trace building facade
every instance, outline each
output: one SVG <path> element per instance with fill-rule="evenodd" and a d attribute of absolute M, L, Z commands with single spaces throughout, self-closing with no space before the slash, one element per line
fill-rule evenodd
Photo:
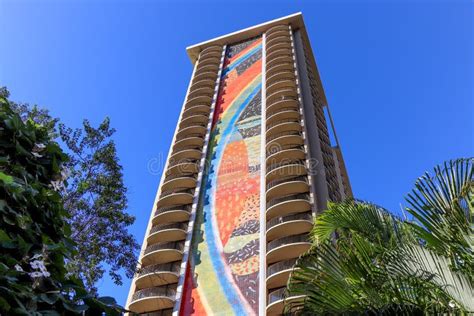
<path fill-rule="evenodd" d="M 189 47 L 187 51 L 194 68 L 153 208 L 139 260 L 139 269 L 132 282 L 127 304 L 129 310 L 147 315 L 205 315 L 209 314 L 232 315 L 277 315 L 283 312 L 283 297 L 288 277 L 297 258 L 311 246 L 307 234 L 311 230 L 314 217 L 325 209 L 327 201 L 337 201 L 352 195 L 350 185 L 301 13 L 297 13 Z"/>

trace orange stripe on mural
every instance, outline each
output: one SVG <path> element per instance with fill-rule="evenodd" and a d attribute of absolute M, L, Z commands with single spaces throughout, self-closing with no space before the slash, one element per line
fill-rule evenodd
<path fill-rule="evenodd" d="M 257 76 L 261 74 L 262 61 L 258 60 L 242 74 L 237 77 L 237 73 L 235 69 L 230 73 L 226 79 L 226 84 L 220 92 L 219 94 L 218 107 L 219 111 L 218 116 L 221 117 L 222 115 L 232 103 L 240 94 L 248 84 L 254 80 Z"/>
<path fill-rule="evenodd" d="M 233 63 L 235 61 L 240 58 L 240 57 L 244 55 L 254 48 L 262 43 L 262 39 L 258 39 L 260 40 L 254 41 L 256 42 L 250 45 L 245 49 L 237 54 L 231 58 L 229 60 L 229 64 Z"/>

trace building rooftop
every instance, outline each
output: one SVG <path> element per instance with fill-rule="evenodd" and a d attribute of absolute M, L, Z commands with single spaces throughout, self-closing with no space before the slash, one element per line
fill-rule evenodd
<path fill-rule="evenodd" d="M 276 25 L 283 24 L 291 25 L 293 29 L 297 29 L 304 30 L 304 23 L 302 13 L 298 12 L 281 18 L 276 19 L 260 24 L 234 32 L 208 40 L 191 46 L 187 47 L 187 53 L 193 64 L 195 63 L 201 51 L 207 47 L 216 45 L 221 46 L 226 44 L 235 43 L 261 34 L 270 28 Z"/>

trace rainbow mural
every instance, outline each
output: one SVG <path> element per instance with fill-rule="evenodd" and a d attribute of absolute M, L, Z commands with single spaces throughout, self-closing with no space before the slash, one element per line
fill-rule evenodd
<path fill-rule="evenodd" d="M 231 315 L 258 315 L 259 295 L 259 251 L 260 177 L 261 101 L 262 38 L 255 38 L 250 40 L 227 47 L 208 151 L 206 168 L 201 189 L 200 203 L 197 210 L 190 259 L 186 273 L 180 315 L 206 315 L 210 314 Z"/>

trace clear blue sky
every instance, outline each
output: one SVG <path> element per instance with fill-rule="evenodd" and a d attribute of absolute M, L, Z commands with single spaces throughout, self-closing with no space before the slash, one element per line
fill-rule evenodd
<path fill-rule="evenodd" d="M 209 2 L 198 5 L 184 2 L 136 1 L 12 1 L 0 0 L 0 85 L 6 85 L 11 91 L 13 100 L 44 105 L 71 127 L 78 127 L 84 117 L 97 124 L 108 115 L 117 131 L 115 137 L 129 192 L 129 211 L 136 216 L 136 222 L 130 230 L 141 244 L 161 172 L 150 173 L 147 163 L 167 154 L 192 68 L 185 51 L 186 46 L 262 22 L 300 11 L 304 16 L 347 165 L 355 195 L 360 198 L 370 200 L 398 212 L 399 205 L 417 177 L 436 164 L 450 158 L 468 156 L 474 154 L 473 125 L 473 3 L 455 1 L 433 2 L 355 2 L 311 1 L 245 2 L 241 1 Z M 115 296 L 119 303 L 125 303 L 130 279 L 119 288 L 106 278 L 99 284 L 100 294 Z"/>

